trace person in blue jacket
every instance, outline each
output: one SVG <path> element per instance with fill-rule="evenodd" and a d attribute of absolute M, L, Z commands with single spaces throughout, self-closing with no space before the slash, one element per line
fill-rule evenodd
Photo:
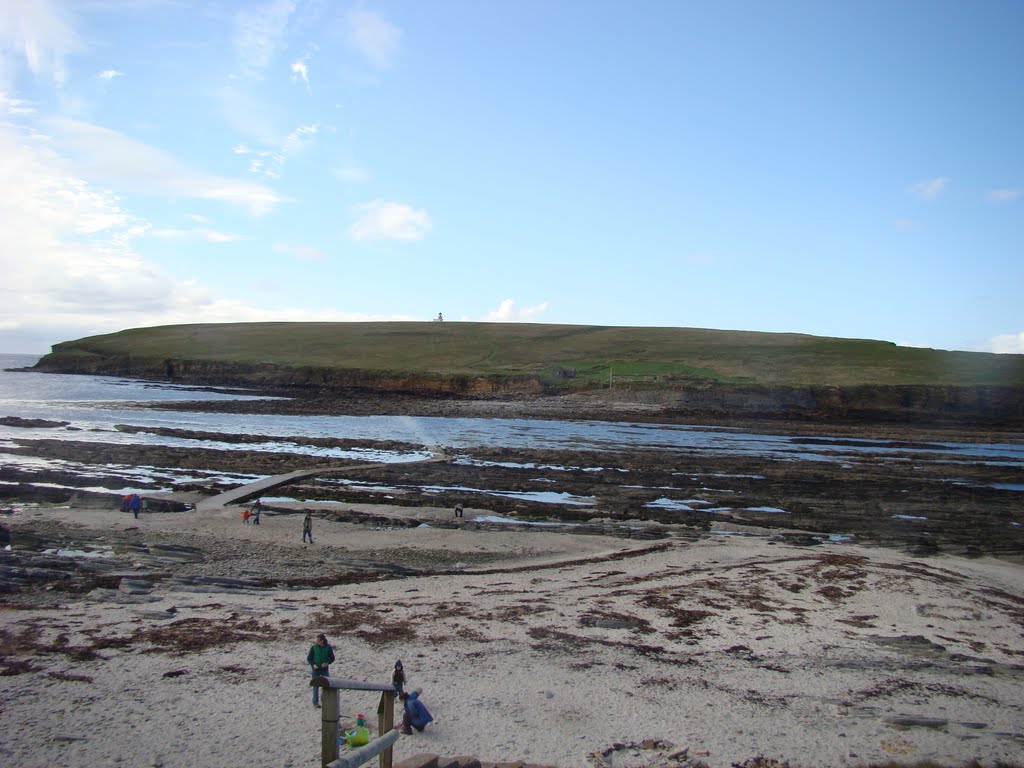
<path fill-rule="evenodd" d="M 329 677 L 329 665 L 335 661 L 335 656 L 333 650 L 324 634 L 318 634 L 314 644 L 310 647 L 307 657 L 307 661 L 311 668 L 311 677 Z M 312 686 L 312 704 L 319 709 L 319 687 Z"/>
<path fill-rule="evenodd" d="M 402 734 L 412 734 L 412 728 L 422 732 L 428 723 L 433 722 L 433 717 L 419 698 L 420 690 L 416 690 L 409 693 L 404 693 L 400 695 L 404 708 L 402 726 Z"/>

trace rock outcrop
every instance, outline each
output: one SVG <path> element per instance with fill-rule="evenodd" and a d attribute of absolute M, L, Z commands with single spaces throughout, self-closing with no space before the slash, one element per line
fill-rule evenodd
<path fill-rule="evenodd" d="M 970 424 L 998 428 L 1024 427 L 1024 386 L 936 386 L 926 385 L 784 386 L 724 383 L 708 380 L 668 380 L 654 384 L 620 385 L 609 391 L 594 383 L 593 400 L 610 404 L 651 403 L 664 415 L 691 418 L 791 419 L 824 422 L 881 422 Z M 243 387 L 270 390 L 301 398 L 356 391 L 383 396 L 402 394 L 427 398 L 514 399 L 547 397 L 566 394 L 532 375 L 447 375 L 429 372 L 415 373 L 309 366 L 290 366 L 203 360 L 158 359 L 116 355 L 87 355 L 79 356 L 45 356 L 34 370 L 60 373 L 106 375 L 207 386 Z"/>
<path fill-rule="evenodd" d="M 85 356 L 70 358 L 52 358 L 47 356 L 34 367 L 37 371 L 76 374 L 107 375 L 213 386 L 331 389 L 364 389 L 391 392 L 469 396 L 523 394 L 534 395 L 545 391 L 540 381 L 532 376 L 501 376 L 435 375 L 310 366 L 291 367 L 272 364 L 255 364 L 202 360 L 160 360 L 137 357 L 115 356 Z"/>

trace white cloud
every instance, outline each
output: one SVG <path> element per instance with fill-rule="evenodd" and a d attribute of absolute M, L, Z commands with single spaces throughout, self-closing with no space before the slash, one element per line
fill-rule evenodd
<path fill-rule="evenodd" d="M 166 196 L 216 200 L 246 207 L 254 215 L 262 215 L 286 200 L 269 187 L 255 183 L 211 175 L 184 165 L 165 152 L 111 130 L 92 124 L 65 118 L 55 118 L 47 123 L 54 137 L 54 142 L 70 159 L 76 173 L 89 179 L 114 183 L 133 190 Z"/>
<path fill-rule="evenodd" d="M 319 47 L 315 44 L 310 44 L 307 48 L 307 53 L 294 61 L 291 65 L 291 77 L 293 82 L 300 80 L 305 84 L 307 93 L 311 93 L 309 74 L 309 63 L 315 54 L 319 51 Z"/>
<path fill-rule="evenodd" d="M 912 194 L 922 200 L 929 201 L 935 200 L 947 187 L 950 181 L 948 177 L 936 177 L 931 179 L 920 181 L 911 186 L 910 190 Z"/>
<path fill-rule="evenodd" d="M 306 62 L 301 60 L 297 60 L 291 64 L 291 70 L 293 74 L 293 81 L 296 75 L 305 83 L 307 90 L 309 89 L 308 68 Z"/>
<path fill-rule="evenodd" d="M 517 307 L 513 299 L 504 299 L 498 309 L 491 312 L 485 316 L 484 321 L 493 322 L 536 322 L 537 316 L 543 314 L 549 308 L 549 302 L 546 301 L 531 307 Z"/>
<path fill-rule="evenodd" d="M 19 130 L 0 120 L 0 267 L 0 348 L 9 351 L 39 352 L 60 341 L 131 327 L 196 322 L 410 320 L 409 316 L 377 316 L 301 307 L 275 309 L 217 295 L 194 281 L 181 280 L 141 258 L 134 245 L 142 236 L 182 236 L 188 230 L 158 229 L 127 211 L 113 193 L 96 187 L 73 173 L 71 167 L 44 138 L 25 130 Z M 205 239 L 229 237 L 208 228 L 193 230 Z M 293 248 L 292 254 L 312 259 L 315 249 Z M 191 220 L 203 223 L 204 217 L 192 215 Z"/>
<path fill-rule="evenodd" d="M 1001 203 L 1004 202 L 1010 202 L 1018 199 L 1024 196 L 1024 189 L 1020 188 L 1004 188 L 990 190 L 987 197 L 991 202 Z"/>
<path fill-rule="evenodd" d="M 185 0 L 88 0 L 88 7 L 92 10 L 112 12 L 143 12 L 161 8 L 185 7 Z"/>
<path fill-rule="evenodd" d="M 1007 334 L 995 336 L 977 347 L 976 351 L 1010 354 L 1024 354 L 1024 331 L 1014 334 Z"/>
<path fill-rule="evenodd" d="M 402 34 L 401 30 L 376 12 L 364 10 L 353 10 L 347 15 L 346 24 L 350 44 L 376 68 L 385 69 L 391 65 L 398 53 Z"/>
<path fill-rule="evenodd" d="M 269 89 L 261 82 L 272 65 L 277 72 L 276 58 L 288 48 L 290 29 L 302 26 L 301 11 L 318 12 L 318 2 L 306 3 L 303 8 L 294 0 L 274 0 L 260 5 L 249 3 L 234 16 L 234 46 L 236 54 L 236 73 L 218 91 L 221 112 L 235 130 L 255 141 L 260 152 L 278 152 L 286 130 L 284 121 L 291 112 L 283 109 L 273 96 L 273 89 Z M 301 82 L 311 94 L 309 62 L 319 50 L 318 45 L 309 43 L 303 56 L 292 59 L 288 66 L 292 82 Z M 272 163 L 254 163 L 253 171 L 276 177 L 277 170 Z"/>
<path fill-rule="evenodd" d="M 34 76 L 49 75 L 58 84 L 63 84 L 66 78 L 64 57 L 81 49 L 81 44 L 62 8 L 50 0 L 33 0 L 29 2 L 3 2 L 0 11 L 0 90 L 6 89 L 14 80 L 17 68 L 23 63 Z"/>
<path fill-rule="evenodd" d="M 6 127 L 0 130 L 0 153 L 6 160 L 0 167 L 0 265 L 5 278 L 0 288 L 0 316 L 7 328 L 91 328 L 101 324 L 124 324 L 124 312 L 143 306 L 157 309 L 181 288 L 155 267 L 140 260 L 130 244 L 148 229 L 148 224 L 130 215 L 110 191 L 100 190 L 68 172 L 67 164 L 42 142 L 29 140 Z"/>
<path fill-rule="evenodd" d="M 108 69 L 102 71 L 98 73 L 97 78 L 106 81 L 110 81 L 117 77 L 125 75 L 124 73 L 114 69 Z"/>
<path fill-rule="evenodd" d="M 306 53 L 294 61 L 291 66 L 292 78 L 293 82 L 300 79 L 304 82 L 307 93 L 312 94 L 309 77 L 309 63 L 319 51 L 319 46 L 315 43 L 309 43 L 306 47 Z"/>
<path fill-rule="evenodd" d="M 7 114 L 13 116 L 19 116 L 34 115 L 36 110 L 28 101 L 11 97 L 0 90 L 0 114 Z"/>
<path fill-rule="evenodd" d="M 273 246 L 274 253 L 284 254 L 303 261 L 322 261 L 326 258 L 322 251 L 314 247 L 282 243 L 278 243 Z"/>
<path fill-rule="evenodd" d="M 256 150 L 243 143 L 234 147 L 232 151 L 237 155 L 246 156 L 251 156 L 249 162 L 249 172 L 275 179 L 279 178 L 287 161 L 302 151 L 320 131 L 321 127 L 319 123 L 296 128 L 284 138 L 276 150 Z"/>
<path fill-rule="evenodd" d="M 289 20 L 296 7 L 295 0 L 275 0 L 256 7 L 251 6 L 235 15 L 233 40 L 241 73 L 250 78 L 260 79 L 279 50 L 284 49 Z"/>
<path fill-rule="evenodd" d="M 287 136 L 282 144 L 280 155 L 282 164 L 287 158 L 298 153 L 307 145 L 311 142 L 313 137 L 317 135 L 320 129 L 319 123 L 299 127 L 294 130 Z"/>
<path fill-rule="evenodd" d="M 165 239 L 184 240 L 199 240 L 214 243 L 234 242 L 249 239 L 240 235 L 204 228 L 183 229 L 179 228 L 154 228 L 146 231 L 149 236 Z"/>
<path fill-rule="evenodd" d="M 349 227 L 348 234 L 351 239 L 356 241 L 371 240 L 390 240 L 417 241 L 422 239 L 432 227 L 432 221 L 426 212 L 399 203 L 377 200 L 356 206 L 352 210 L 358 219 Z"/>

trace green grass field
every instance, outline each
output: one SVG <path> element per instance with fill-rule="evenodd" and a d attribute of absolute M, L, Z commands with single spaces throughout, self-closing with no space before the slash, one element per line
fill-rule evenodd
<path fill-rule="evenodd" d="M 134 329 L 58 344 L 47 360 L 56 365 L 95 356 L 150 361 L 215 361 L 244 364 L 269 364 L 290 368 L 309 367 L 437 376 L 535 377 L 552 386 L 566 388 L 597 385 L 613 378 L 616 383 L 657 386 L 700 381 L 798 386 L 879 384 L 976 385 L 1024 386 L 1024 355 L 1001 355 L 901 347 L 887 342 L 781 334 L 696 329 L 453 322 L 382 322 L 374 323 L 253 323 L 181 325 Z"/>

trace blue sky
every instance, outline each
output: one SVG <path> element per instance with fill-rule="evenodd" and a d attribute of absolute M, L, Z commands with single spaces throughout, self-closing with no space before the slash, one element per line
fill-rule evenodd
<path fill-rule="evenodd" d="M 948 349 L 1024 353 L 1024 3 L 1016 1 L 688 2 L 684 0 L 395 0 L 391 2 L 127 0 L 0 0 L 0 351 L 42 352 L 58 341 L 131 327 L 169 323 L 286 320 L 458 320 L 724 328 L 877 339 Z"/>

